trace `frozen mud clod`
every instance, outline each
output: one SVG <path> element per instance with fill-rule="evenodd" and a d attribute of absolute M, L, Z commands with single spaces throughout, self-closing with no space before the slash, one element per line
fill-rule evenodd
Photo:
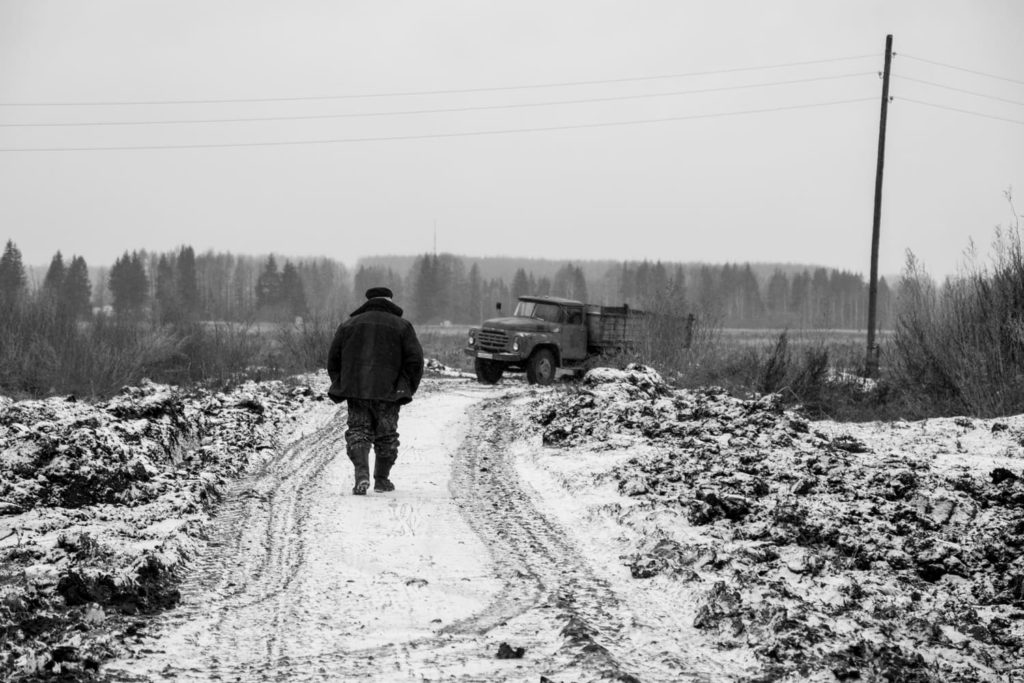
<path fill-rule="evenodd" d="M 645 446 L 610 472 L 629 504 L 619 520 L 641 539 L 624 562 L 635 581 L 669 578 L 681 590 L 698 597 L 693 626 L 725 648 L 750 648 L 770 679 L 828 674 L 839 680 L 997 681 L 1024 671 L 1024 459 L 995 467 L 965 457 L 956 466 L 942 464 L 941 455 L 964 451 L 959 438 L 997 439 L 1015 453 L 1007 423 L 957 418 L 934 425 L 877 425 L 876 432 L 811 421 L 784 409 L 773 395 L 746 401 L 717 388 L 700 391 L 673 390 L 652 369 L 634 365 L 622 370 L 591 371 L 576 389 L 536 398 L 532 416 L 548 448 L 581 448 L 592 452 Z M 925 447 L 919 435 L 931 429 L 937 434 Z M 903 442 L 874 436 L 898 431 Z M 917 437 L 914 448 L 899 447 Z"/>
<path fill-rule="evenodd" d="M 185 391 L 147 381 L 136 387 L 127 387 L 110 401 L 94 404 L 62 398 L 0 403 L 0 670 L 20 676 L 59 674 L 66 677 L 93 670 L 123 647 L 139 629 L 132 616 L 167 609 L 179 602 L 178 577 L 183 561 L 193 555 L 214 504 L 229 479 L 260 465 L 277 444 L 278 434 L 305 403 L 319 399 L 323 392 L 278 382 L 245 384 L 231 392 Z"/>
<path fill-rule="evenodd" d="M 500 643 L 500 644 L 496 654 L 496 658 L 501 659 L 521 659 L 525 653 L 525 648 L 521 647 L 513 647 L 505 642 Z"/>

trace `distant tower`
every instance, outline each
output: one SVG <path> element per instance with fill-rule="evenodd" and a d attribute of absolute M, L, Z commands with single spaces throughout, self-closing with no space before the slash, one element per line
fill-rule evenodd
<path fill-rule="evenodd" d="M 437 222 L 435 218 L 433 228 L 433 253 L 436 258 L 437 255 Z"/>

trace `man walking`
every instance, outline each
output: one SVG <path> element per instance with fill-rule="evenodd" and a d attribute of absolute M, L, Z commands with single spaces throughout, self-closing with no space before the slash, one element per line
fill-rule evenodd
<path fill-rule="evenodd" d="M 395 490 L 389 476 L 398 454 L 399 438 L 397 430 L 400 406 L 409 403 L 417 390 L 423 374 L 424 362 L 422 349 L 412 325 L 401 317 L 404 311 L 392 302 L 393 292 L 386 287 L 374 287 L 366 291 L 367 301 L 338 327 L 329 351 L 327 367 L 332 384 L 327 395 L 336 403 L 348 401 L 348 412 L 346 438 L 348 456 L 354 465 L 355 479 L 353 495 L 365 495 L 369 486 L 369 452 L 372 445 L 375 453 L 374 472 L 374 492 L 387 492 Z"/>

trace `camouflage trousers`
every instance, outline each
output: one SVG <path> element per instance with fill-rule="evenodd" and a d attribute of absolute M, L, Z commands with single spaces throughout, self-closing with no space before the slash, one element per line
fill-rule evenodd
<path fill-rule="evenodd" d="M 345 435 L 349 457 L 367 455 L 372 445 L 377 463 L 386 463 L 389 469 L 397 457 L 399 444 L 398 425 L 400 406 L 397 402 L 377 400 L 354 399 L 350 398 L 347 402 L 348 409 L 347 428 Z"/>

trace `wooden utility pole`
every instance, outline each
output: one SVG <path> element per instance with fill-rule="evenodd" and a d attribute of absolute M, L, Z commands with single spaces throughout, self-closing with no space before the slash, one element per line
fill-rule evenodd
<path fill-rule="evenodd" d="M 878 347 L 875 339 L 877 319 L 878 260 L 884 161 L 887 114 L 893 37 L 890 33 L 886 38 L 884 64 L 879 133 L 874 203 L 869 291 L 866 363 L 866 374 L 870 377 L 877 375 L 879 358 Z"/>

